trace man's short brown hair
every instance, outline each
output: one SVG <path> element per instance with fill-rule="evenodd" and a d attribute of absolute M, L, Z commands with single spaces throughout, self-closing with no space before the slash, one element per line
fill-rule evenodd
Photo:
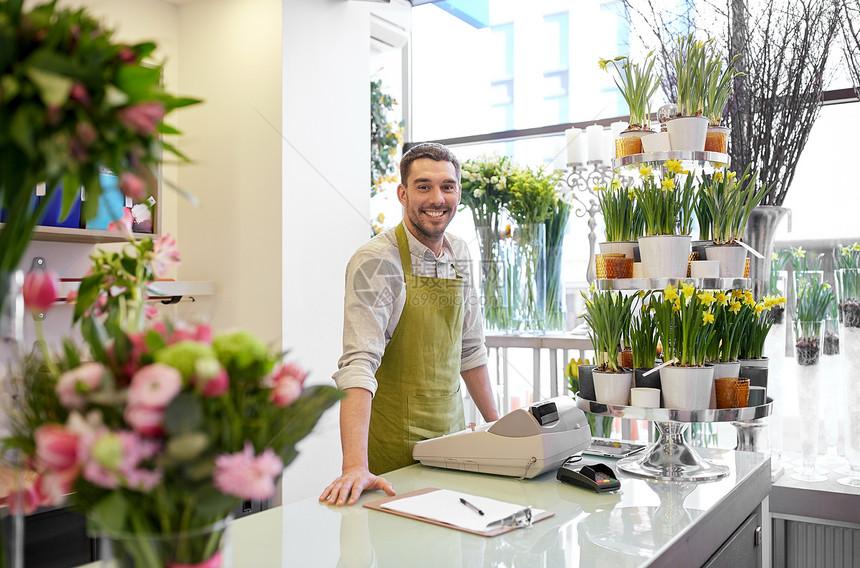
<path fill-rule="evenodd" d="M 445 146 L 437 143 L 420 143 L 410 148 L 403 156 L 400 163 L 400 167 L 401 183 L 406 186 L 410 169 L 413 162 L 418 159 L 427 158 L 437 161 L 444 161 L 451 162 L 454 167 L 458 184 L 459 184 L 461 169 L 459 161 L 453 153 Z"/>

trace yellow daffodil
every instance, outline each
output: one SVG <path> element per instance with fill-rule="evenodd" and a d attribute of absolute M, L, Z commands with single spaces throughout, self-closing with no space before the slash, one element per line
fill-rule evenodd
<path fill-rule="evenodd" d="M 703 325 L 711 324 L 714 323 L 715 319 L 714 314 L 709 310 L 702 312 L 703 320 Z"/>
<path fill-rule="evenodd" d="M 736 172 L 732 171 L 730 171 L 726 173 L 727 180 L 731 181 L 731 180 L 735 179 L 736 175 Z"/>
<path fill-rule="evenodd" d="M 644 298 L 646 294 L 645 290 L 641 290 L 637 293 L 640 298 Z"/>
<path fill-rule="evenodd" d="M 670 284 L 664 291 L 664 296 L 666 300 L 672 301 L 678 299 L 678 290 L 676 286 Z"/>
<path fill-rule="evenodd" d="M 784 304 L 788 301 L 787 300 L 786 298 L 781 296 L 777 299 L 777 303 L 780 305 Z"/>
<path fill-rule="evenodd" d="M 674 190 L 675 186 L 674 179 L 672 178 L 662 180 L 662 181 L 661 187 L 662 185 L 662 190 L 665 191 L 670 192 Z"/>
<path fill-rule="evenodd" d="M 792 255 L 796 258 L 804 258 L 807 252 L 803 250 L 802 246 L 796 248 L 792 248 Z"/>
<path fill-rule="evenodd" d="M 682 164 L 680 160 L 667 160 L 666 165 L 667 170 L 671 173 L 674 174 L 680 173 L 682 170 Z"/>
<path fill-rule="evenodd" d="M 826 289 L 830 289 L 831 287 L 831 285 L 830 284 L 825 282 L 823 285 L 823 288 Z"/>
<path fill-rule="evenodd" d="M 688 300 L 696 291 L 695 285 L 692 283 L 681 283 L 681 292 Z"/>
<path fill-rule="evenodd" d="M 698 294 L 697 297 L 701 303 L 708 307 L 716 301 L 716 300 L 712 291 L 703 292 Z"/>
<path fill-rule="evenodd" d="M 600 58 L 599 57 L 598 65 L 599 63 L 599 68 L 604 71 L 608 70 L 607 69 L 607 66 L 610 61 L 606 59 Z"/>
<path fill-rule="evenodd" d="M 733 290 L 731 294 L 732 298 L 734 299 L 738 299 L 743 298 L 744 295 L 742 290 Z"/>
<path fill-rule="evenodd" d="M 763 303 L 759 303 L 755 305 L 754 312 L 757 316 L 758 315 L 767 308 L 766 307 Z"/>
<path fill-rule="evenodd" d="M 592 282 L 589 287 L 589 291 L 593 293 L 594 292 L 596 291 L 596 288 L 594 283 Z"/>
<path fill-rule="evenodd" d="M 678 298 L 672 305 L 672 309 L 676 312 L 680 312 L 681 307 L 680 302 L 680 298 Z"/>
<path fill-rule="evenodd" d="M 728 303 L 730 296 L 725 293 L 726 292 L 720 291 L 719 291 L 716 296 L 716 301 L 717 301 L 719 305 L 724 306 L 728 305 Z"/>
<path fill-rule="evenodd" d="M 723 179 L 723 175 L 722 171 L 719 171 L 715 172 L 713 177 L 714 181 L 719 182 Z"/>
<path fill-rule="evenodd" d="M 860 251 L 860 243 L 859 245 L 856 241 L 852 246 L 851 249 L 854 251 Z"/>
<path fill-rule="evenodd" d="M 776 253 L 772 253 L 772 260 L 778 260 L 778 254 Z"/>
<path fill-rule="evenodd" d="M 603 185 L 596 185 L 594 189 L 595 192 L 599 192 L 603 191 L 607 189 L 607 186 Z"/>
<path fill-rule="evenodd" d="M 621 188 L 621 183 L 619 179 L 617 178 L 613 178 L 610 182 L 610 188 L 613 190 L 617 190 Z"/>
<path fill-rule="evenodd" d="M 848 247 L 843 246 L 840 248 L 842 256 L 847 256 L 849 255 L 851 251 Z"/>
<path fill-rule="evenodd" d="M 744 296 L 744 305 L 749 306 L 755 306 L 756 302 L 752 295 L 748 296 Z"/>
<path fill-rule="evenodd" d="M 738 313 L 743 305 L 738 301 L 732 301 L 730 306 L 729 308 L 729 312 L 734 313 Z"/>
<path fill-rule="evenodd" d="M 640 176 L 644 178 L 650 177 L 652 174 L 652 167 L 648 165 L 645 165 L 639 168 L 639 170 Z"/>

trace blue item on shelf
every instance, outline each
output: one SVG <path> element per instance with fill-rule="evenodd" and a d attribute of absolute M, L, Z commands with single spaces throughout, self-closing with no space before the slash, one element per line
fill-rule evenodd
<path fill-rule="evenodd" d="M 125 197 L 119 189 L 118 178 L 113 174 L 102 171 L 99 175 L 99 179 L 102 189 L 102 193 L 99 199 L 97 213 L 95 217 L 87 222 L 86 229 L 106 230 L 111 223 L 122 218 L 124 214 Z"/>
<path fill-rule="evenodd" d="M 62 183 L 58 184 L 51 197 L 49 202 L 44 211 L 40 224 L 46 226 L 73 228 L 80 228 L 81 206 L 81 200 L 79 192 L 66 218 L 61 220 L 63 196 Z"/>
<path fill-rule="evenodd" d="M 35 211 L 36 207 L 38 206 L 39 200 L 34 189 L 31 197 L 29 211 L 31 212 Z M 3 207 L 0 207 L 0 222 L 7 222 L 8 213 L 7 209 Z"/>

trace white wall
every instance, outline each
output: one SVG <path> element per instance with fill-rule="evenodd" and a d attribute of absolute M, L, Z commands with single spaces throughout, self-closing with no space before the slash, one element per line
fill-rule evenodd
<path fill-rule="evenodd" d="M 281 341 L 281 138 L 277 131 L 281 121 L 281 2 L 277 0 L 196 0 L 179 5 L 180 88 L 182 93 L 203 98 L 205 103 L 183 111 L 179 127 L 185 133 L 178 146 L 195 161 L 179 168 L 180 185 L 201 199 L 197 209 L 183 200 L 178 205 L 178 241 L 182 255 L 181 279 L 188 280 L 215 280 L 217 296 L 210 307 L 214 328 L 246 327 L 277 347 Z"/>
<path fill-rule="evenodd" d="M 284 174 L 283 225 L 283 334 L 285 347 L 292 348 L 295 358 L 311 368 L 310 382 L 329 383 L 341 351 L 344 270 L 350 255 L 370 236 L 369 213 L 369 19 L 367 3 L 339 0 L 285 0 L 283 16 L 283 170 Z"/>

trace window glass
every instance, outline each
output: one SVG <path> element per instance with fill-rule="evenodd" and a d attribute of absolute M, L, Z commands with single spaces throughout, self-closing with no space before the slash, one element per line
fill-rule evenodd
<path fill-rule="evenodd" d="M 489 0 L 489 26 L 477 28 L 430 3 L 413 8 L 412 43 L 413 137 L 415 141 L 437 139 L 606 118 L 626 114 L 626 109 L 609 73 L 599 70 L 598 59 L 629 53 L 631 39 L 619 0 L 530 0 Z M 633 46 L 637 53 L 645 49 Z"/>

